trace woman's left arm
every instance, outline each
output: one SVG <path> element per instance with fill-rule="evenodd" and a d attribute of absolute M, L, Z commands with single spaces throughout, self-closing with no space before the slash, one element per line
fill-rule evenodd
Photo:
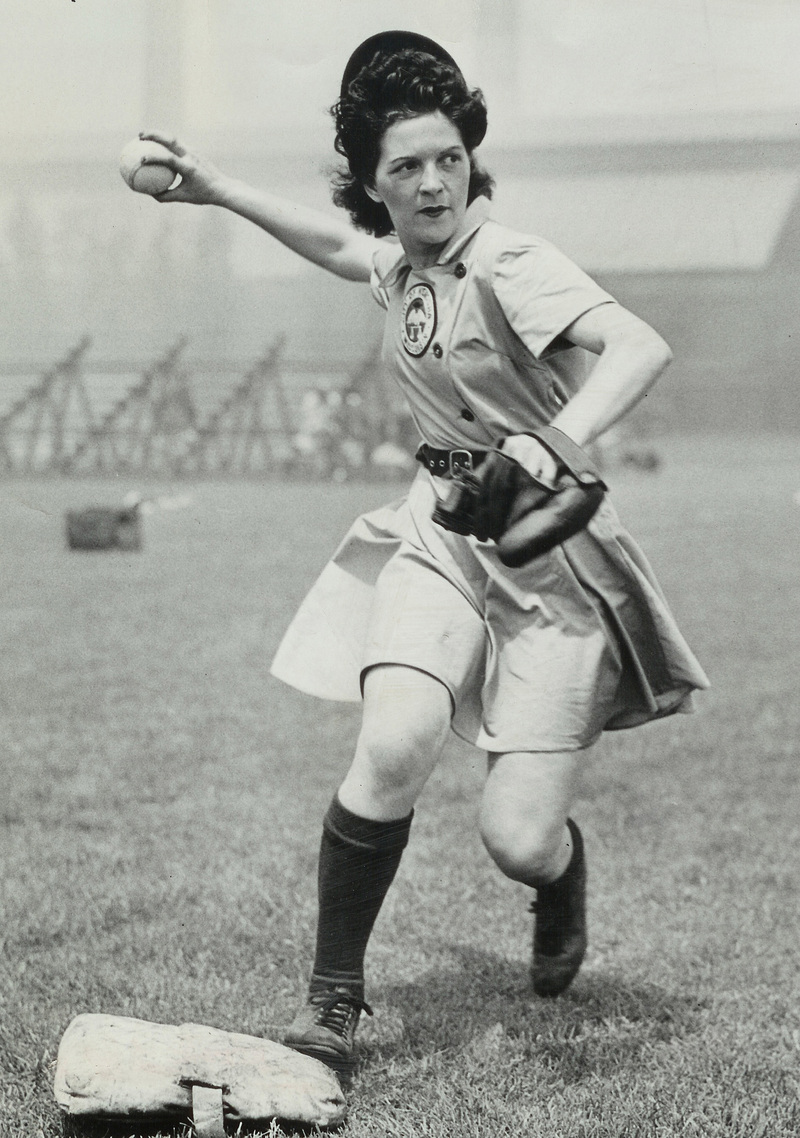
<path fill-rule="evenodd" d="M 665 341 L 649 325 L 615 302 L 610 302 L 591 309 L 568 326 L 562 338 L 599 356 L 587 381 L 550 423 L 581 446 L 586 446 L 622 417 L 643 397 L 672 359 L 672 353 Z M 526 435 L 512 435 L 504 441 L 502 449 L 519 462 L 534 476 L 549 482 L 555 477 L 556 461 L 537 441 Z"/>
<path fill-rule="evenodd" d="M 672 359 L 672 352 L 662 337 L 643 321 L 617 303 L 607 303 L 590 310 L 571 324 L 563 334 L 565 339 L 598 355 L 598 359 L 587 381 L 551 423 L 581 446 L 589 444 L 627 413 L 647 392 Z"/>

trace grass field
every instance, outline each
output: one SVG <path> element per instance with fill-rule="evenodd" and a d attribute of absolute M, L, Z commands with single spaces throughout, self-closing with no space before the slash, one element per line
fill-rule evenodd
<path fill-rule="evenodd" d="M 675 441 L 658 475 L 618 474 L 611 479 L 619 511 L 650 556 L 680 622 L 714 682 L 698 714 L 608 737 L 591 763 L 578 809 L 589 851 L 592 944 L 584 969 L 566 996 L 538 1001 L 529 993 L 527 891 L 500 878 L 482 849 L 474 825 L 484 757 L 455 742 L 420 802 L 410 845 L 368 953 L 368 996 L 377 1013 L 362 1029 L 364 1065 L 352 1091 L 347 1138 L 590 1136 L 796 1135 L 800 1129 L 800 984 L 798 962 L 800 667 L 800 452 L 797 439 Z M 278 1038 L 303 988 L 313 945 L 316 856 L 321 816 L 348 762 L 359 720 L 357 706 L 316 702 L 281 686 L 266 674 L 272 651 L 294 608 L 354 514 L 402 491 L 394 486 L 221 484 L 138 489 L 192 492 L 189 508 L 147 516 L 142 553 L 69 554 L 62 539 L 65 508 L 120 501 L 129 483 L 10 482 L 0 486 L 3 597 L 0 972 L 0 1135 L 45 1137 L 61 1132 L 51 1087 L 57 1041 L 73 1015 L 98 1010 L 175 1023 L 193 1021 Z"/>

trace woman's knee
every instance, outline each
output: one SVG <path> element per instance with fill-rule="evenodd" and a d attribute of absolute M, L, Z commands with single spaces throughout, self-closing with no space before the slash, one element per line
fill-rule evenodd
<path fill-rule="evenodd" d="M 369 730 L 362 729 L 348 778 L 359 778 L 376 793 L 391 795 L 422 788 L 439 753 L 425 747 L 423 739 L 399 738 L 379 729 Z"/>
<path fill-rule="evenodd" d="M 504 873 L 513 879 L 532 885 L 550 880 L 559 873 L 568 854 L 566 820 L 577 790 L 581 760 L 577 754 L 511 753 L 490 756 L 489 771 L 482 799 L 479 822 L 482 838 L 489 854 Z"/>
<path fill-rule="evenodd" d="M 533 886 L 553 878 L 565 834 L 566 816 L 560 814 L 556 817 L 545 819 L 528 814 L 522 815 L 512 810 L 501 812 L 482 809 L 480 817 L 480 833 L 488 853 L 504 874 L 510 878 Z"/>
<path fill-rule="evenodd" d="M 449 692 L 439 681 L 424 673 L 400 666 L 382 666 L 371 670 L 365 678 L 363 719 L 353 763 L 342 787 L 345 796 L 361 802 L 364 809 L 394 811 L 412 805 L 439 758 L 450 727 L 451 707 Z"/>

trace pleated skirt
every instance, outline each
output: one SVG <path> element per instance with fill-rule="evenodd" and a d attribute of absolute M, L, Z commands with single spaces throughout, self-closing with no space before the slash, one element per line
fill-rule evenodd
<path fill-rule="evenodd" d="M 400 664 L 429 673 L 445 685 L 451 696 L 454 732 L 487 752 L 579 750 L 588 746 L 605 730 L 628 728 L 693 708 L 692 692 L 708 688 L 708 680 L 678 628 L 650 566 L 607 498 L 586 530 L 524 567 L 510 570 L 500 562 L 494 545 L 444 531 L 430 520 L 436 497 L 446 495 L 449 484 L 420 470 L 406 497 L 358 518 L 304 600 L 280 644 L 270 670 L 276 677 L 303 691 L 328 699 L 358 701 L 365 671 L 379 664 Z"/>

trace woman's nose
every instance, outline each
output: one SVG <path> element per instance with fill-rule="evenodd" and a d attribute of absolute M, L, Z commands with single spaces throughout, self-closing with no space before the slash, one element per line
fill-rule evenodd
<path fill-rule="evenodd" d="M 443 184 L 440 172 L 435 162 L 430 162 L 423 165 L 420 187 L 421 191 L 428 193 L 436 192 L 441 189 Z"/>

